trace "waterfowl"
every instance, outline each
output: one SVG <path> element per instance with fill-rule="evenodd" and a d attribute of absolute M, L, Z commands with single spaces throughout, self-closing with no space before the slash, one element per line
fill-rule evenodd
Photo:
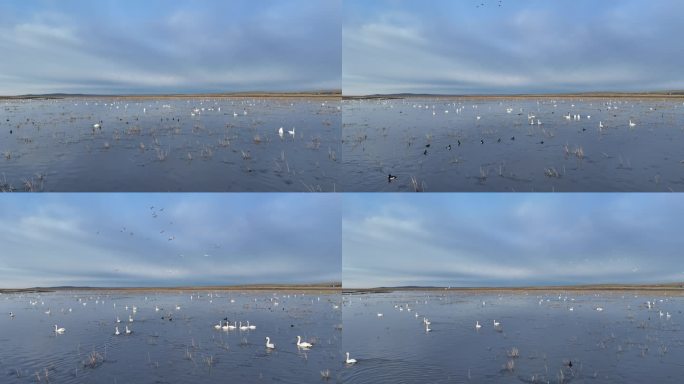
<path fill-rule="evenodd" d="M 269 349 L 273 349 L 275 348 L 275 344 L 270 342 L 270 338 L 268 337 L 266 337 L 266 347 Z"/>
<path fill-rule="evenodd" d="M 311 343 L 305 342 L 301 342 L 301 336 L 297 336 L 297 347 L 300 348 L 309 348 L 313 346 Z"/>
<path fill-rule="evenodd" d="M 65 332 L 65 328 L 58 328 L 58 327 L 55 323 L 54 328 L 54 332 L 58 334 L 63 334 Z"/>
<path fill-rule="evenodd" d="M 395 175 L 388 174 L 388 182 L 390 182 L 397 179 L 397 176 Z"/>
<path fill-rule="evenodd" d="M 345 359 L 346 364 L 354 364 L 358 361 L 355 359 L 350 358 L 350 353 L 348 352 L 346 352 L 346 361 Z"/>
<path fill-rule="evenodd" d="M 125 332 L 127 335 L 132 333 L 132 332 L 128 327 L 126 324 L 125 331 Z"/>
<path fill-rule="evenodd" d="M 480 329 L 481 328 L 481 324 L 480 326 L 479 321 L 476 321 L 475 329 L 476 327 L 476 329 Z"/>
<path fill-rule="evenodd" d="M 120 330 L 119 332 L 118 326 L 115 326 L 115 335 L 118 335 L 116 336 L 120 335 Z"/>

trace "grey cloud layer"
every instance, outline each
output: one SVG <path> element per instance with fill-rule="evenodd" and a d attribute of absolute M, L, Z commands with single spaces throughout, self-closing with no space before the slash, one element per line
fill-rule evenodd
<path fill-rule="evenodd" d="M 617 195 L 583 197 L 566 195 L 547 197 L 539 195 L 526 197 L 490 196 L 478 197 L 460 194 L 456 197 L 436 195 L 428 198 L 396 199 L 390 203 L 378 203 L 378 207 L 363 214 L 346 214 L 347 210 L 355 211 L 356 199 L 346 199 L 343 226 L 343 278 L 346 286 L 416 285 L 444 285 L 467 286 L 601 283 L 611 282 L 634 283 L 673 281 L 684 279 L 684 266 L 680 258 L 681 240 L 677 233 L 682 224 L 684 200 L 675 196 L 621 197 Z"/>

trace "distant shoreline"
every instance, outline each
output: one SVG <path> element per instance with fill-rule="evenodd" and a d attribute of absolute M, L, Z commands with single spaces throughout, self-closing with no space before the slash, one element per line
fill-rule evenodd
<path fill-rule="evenodd" d="M 684 283 L 673 283 L 671 284 L 657 284 L 635 285 L 608 284 L 565 286 L 536 286 L 514 287 L 422 287 L 418 286 L 404 287 L 387 287 L 365 288 L 343 288 L 343 294 L 350 294 L 389 293 L 399 291 L 417 291 L 440 292 L 465 292 L 480 293 L 503 292 L 514 292 L 518 293 L 522 292 L 579 291 L 593 292 L 598 291 L 604 291 L 625 292 L 632 291 L 665 292 L 674 292 L 684 294 Z"/>
<path fill-rule="evenodd" d="M 93 99 L 97 98 L 126 99 L 167 99 L 190 98 L 318 98 L 322 99 L 335 98 L 341 98 L 342 94 L 340 90 L 332 90 L 330 91 L 292 92 L 247 92 L 225 93 L 176 94 L 132 94 L 110 95 L 84 94 L 64 94 L 60 93 L 50 94 L 35 94 L 8 96 L 0 96 L 0 100 L 53 100 L 75 98 L 89 98 Z"/>
<path fill-rule="evenodd" d="M 78 287 L 74 286 L 60 287 L 43 287 L 21 288 L 4 288 L 0 289 L 0 294 L 33 293 L 44 293 L 65 291 L 110 292 L 124 292 L 128 293 L 145 292 L 184 292 L 189 291 L 193 292 L 198 291 L 284 291 L 329 292 L 342 292 L 341 283 L 337 282 L 329 283 L 292 285 L 284 284 L 265 284 L 245 285 L 223 286 L 193 286 L 171 287 Z"/>
<path fill-rule="evenodd" d="M 680 99 L 684 98 L 684 91 L 676 91 L 671 92 L 653 92 L 631 93 L 603 92 L 581 93 L 569 93 L 565 94 L 561 93 L 553 94 L 485 94 L 480 95 L 476 94 L 452 95 L 446 94 L 385 94 L 363 95 L 343 95 L 342 100 L 381 100 L 404 99 L 432 98 L 437 99 L 494 99 L 498 100 L 503 99 L 565 99 L 588 98 L 627 98 L 672 99 Z"/>

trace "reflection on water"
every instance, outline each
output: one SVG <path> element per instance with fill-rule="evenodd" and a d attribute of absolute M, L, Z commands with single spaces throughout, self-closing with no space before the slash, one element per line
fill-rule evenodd
<path fill-rule="evenodd" d="M 154 99 L 69 98 L 56 100 L 13 100 L 1 102 L 2 116 L 0 123 L 0 190 L 57 191 L 334 191 L 337 183 L 337 162 L 341 120 L 339 99 L 264 98 L 158 98 Z"/>
<path fill-rule="evenodd" d="M 333 379 L 340 367 L 341 312 L 339 308 L 339 295 L 333 294 L 274 292 L 247 292 L 112 293 L 76 291 L 44 294 L 0 294 L 0 320 L 1 334 L 0 371 L 3 383 L 59 382 L 64 383 L 98 382 L 115 383 L 148 382 L 277 382 L 293 383 L 321 381 L 321 372 L 329 371 Z M 230 323 L 237 322 L 236 330 L 218 330 L 213 327 L 226 317 Z M 296 347 L 297 335 L 314 344 L 309 350 Z M 240 330 L 240 321 L 246 326 L 248 321 L 256 328 Z M 270 338 L 276 349 L 266 349 L 266 337 Z M 62 335 L 54 331 L 54 324 L 66 329 Z M 133 333 L 126 335 L 126 326 Z M 121 334 L 115 336 L 115 326 Z"/>
<path fill-rule="evenodd" d="M 348 100 L 343 102 L 343 149 L 342 180 L 346 191 L 661 191 L 680 191 L 684 189 L 684 153 L 680 147 L 684 137 L 684 105 L 681 100 L 619 98 L 615 99 L 593 98 L 528 99 L 409 98 L 388 100 Z M 388 182 L 389 174 L 398 176 L 396 180 Z"/>
<path fill-rule="evenodd" d="M 392 293 L 344 296 L 343 317 L 344 328 L 343 352 L 348 351 L 359 362 L 343 367 L 341 375 L 345 383 L 426 383 L 480 382 L 503 383 L 553 383 L 680 382 L 684 366 L 684 297 L 652 292 L 541 292 L 488 294 L 429 291 L 405 291 Z"/>

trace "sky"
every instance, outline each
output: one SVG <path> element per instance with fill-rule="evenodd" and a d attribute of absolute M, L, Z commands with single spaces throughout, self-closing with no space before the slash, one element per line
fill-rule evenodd
<path fill-rule="evenodd" d="M 40 286 L 139 286 L 224 285 L 270 283 L 307 283 L 341 281 L 341 198 L 331 194 L 205 194 L 156 194 L 152 193 L 76 194 L 5 194 L 0 201 L 0 288 L 22 288 Z"/>
<path fill-rule="evenodd" d="M 466 287 L 554 285 L 570 285 L 600 283 L 658 283 L 684 281 L 684 262 L 682 258 L 682 228 L 684 224 L 684 197 L 680 194 L 506 194 L 460 193 L 456 194 L 345 194 L 343 200 L 342 246 L 343 284 L 344 288 L 361 288 L 410 285 Z"/>
<path fill-rule="evenodd" d="M 51 93 L 83 93 L 110 94 L 133 93 L 195 93 L 204 92 L 328 90 L 341 88 L 341 0 L 258 0 L 206 0 L 202 1 L 182 0 L 167 1 L 161 0 L 39 0 L 31 1 L 9 0 L 0 3 L 0 95 Z"/>
<path fill-rule="evenodd" d="M 440 0 L 418 1 L 382 0 L 345 0 L 343 12 L 343 95 L 358 95 L 385 93 L 492 94 L 584 92 L 589 91 L 648 91 L 684 89 L 684 73 L 681 69 L 684 53 L 682 46 L 684 2 L 677 0 L 631 0 L 609 1 L 583 0 Z"/>

